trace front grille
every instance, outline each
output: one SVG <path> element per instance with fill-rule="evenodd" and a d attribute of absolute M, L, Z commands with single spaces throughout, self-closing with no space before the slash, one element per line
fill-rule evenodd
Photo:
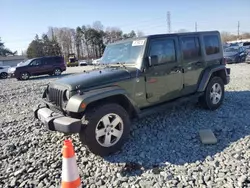
<path fill-rule="evenodd" d="M 49 97 L 49 101 L 59 107 L 62 107 L 63 99 L 64 90 L 62 90 L 54 88 L 49 88 L 49 95 L 48 93 Z"/>

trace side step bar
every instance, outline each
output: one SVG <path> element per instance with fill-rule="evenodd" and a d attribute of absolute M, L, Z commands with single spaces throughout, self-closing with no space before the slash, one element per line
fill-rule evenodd
<path fill-rule="evenodd" d="M 139 119 L 140 118 L 147 116 L 164 111 L 165 110 L 168 108 L 175 106 L 177 106 L 183 103 L 189 102 L 193 102 L 197 101 L 199 97 L 203 95 L 203 92 L 199 93 L 198 93 L 191 95 L 190 95 L 176 99 L 172 101 L 166 102 L 166 103 L 149 107 L 146 108 L 141 110 L 141 111 L 138 115 Z"/>

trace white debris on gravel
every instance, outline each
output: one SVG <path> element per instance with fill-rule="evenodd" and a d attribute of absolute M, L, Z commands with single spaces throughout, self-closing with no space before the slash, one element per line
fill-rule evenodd
<path fill-rule="evenodd" d="M 81 145 L 77 135 L 71 136 L 75 147 L 80 175 L 84 187 L 98 188 L 103 187 L 177 187 L 250 187 L 250 113 L 250 65 L 249 64 L 228 65 L 231 69 L 231 80 L 230 85 L 226 86 L 225 101 L 221 108 L 212 112 L 201 109 L 192 104 L 176 108 L 157 115 L 153 115 L 147 118 L 134 121 L 130 137 L 121 152 L 103 159 L 86 151 L 85 147 Z M 61 151 L 63 140 L 67 137 L 60 133 L 50 132 L 39 122 L 33 118 L 32 106 L 37 103 L 47 83 L 56 79 L 44 76 L 39 79 L 35 78 L 28 81 L 18 81 L 14 79 L 0 80 L 0 187 L 22 187 L 27 188 L 38 187 L 46 187 L 51 188 L 60 186 L 62 160 Z M 212 129 L 219 142 L 214 145 L 204 145 L 200 142 L 198 132 L 202 129 Z"/>

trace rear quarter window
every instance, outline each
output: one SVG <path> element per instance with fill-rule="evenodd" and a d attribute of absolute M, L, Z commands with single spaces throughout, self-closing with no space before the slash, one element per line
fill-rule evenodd
<path fill-rule="evenodd" d="M 220 53 L 220 43 L 219 39 L 217 35 L 207 35 L 203 37 L 204 41 L 205 48 L 206 54 L 207 55 L 212 55 Z"/>
<path fill-rule="evenodd" d="M 54 58 L 53 59 L 53 63 L 58 64 L 63 63 L 63 61 L 62 57 L 56 57 Z"/>

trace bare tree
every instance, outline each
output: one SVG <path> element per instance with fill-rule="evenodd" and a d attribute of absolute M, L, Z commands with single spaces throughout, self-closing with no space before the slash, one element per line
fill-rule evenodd
<path fill-rule="evenodd" d="M 100 21 L 96 21 L 92 24 L 92 28 L 98 31 L 103 31 L 104 29 L 104 27 Z"/>
<path fill-rule="evenodd" d="M 142 32 L 142 31 L 138 30 L 136 34 L 137 37 L 141 37 L 146 35 Z"/>

